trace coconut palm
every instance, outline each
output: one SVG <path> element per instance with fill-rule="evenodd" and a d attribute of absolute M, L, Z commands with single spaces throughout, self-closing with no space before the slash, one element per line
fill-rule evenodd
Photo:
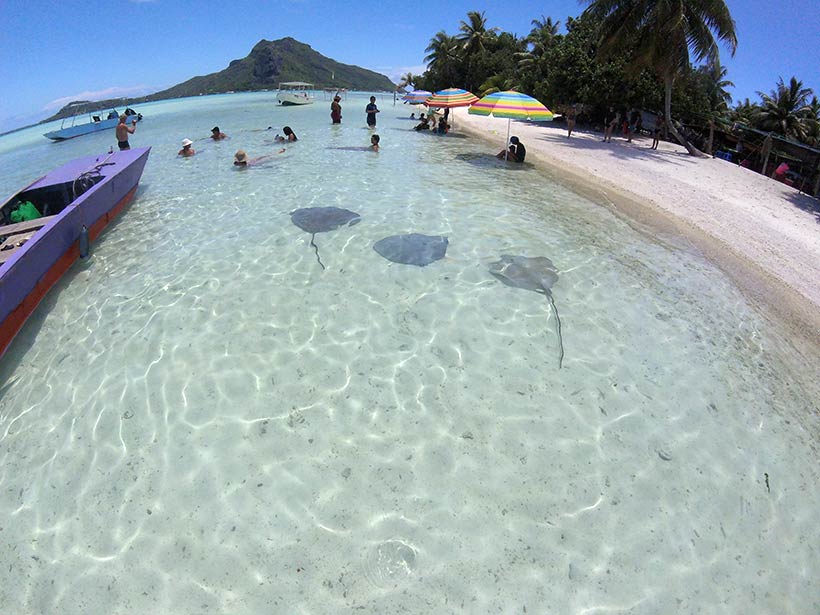
<path fill-rule="evenodd" d="M 734 83 L 726 78 L 728 71 L 720 62 L 718 58 L 713 58 L 711 62 L 699 69 L 704 80 L 708 105 L 706 115 L 708 119 L 709 135 L 706 150 L 706 154 L 711 154 L 713 145 L 715 124 L 720 123 L 725 123 L 728 115 L 729 105 L 732 99 L 731 95 L 725 89 L 729 87 L 734 87 Z"/>
<path fill-rule="evenodd" d="M 820 100 L 814 95 L 810 104 L 809 102 L 805 120 L 806 130 L 805 143 L 813 147 L 820 145 Z"/>
<path fill-rule="evenodd" d="M 470 11 L 467 15 L 468 22 L 461 21 L 459 29 L 462 33 L 456 37 L 461 42 L 463 50 L 468 54 L 474 53 L 478 51 L 485 50 L 488 43 L 495 35 L 499 28 L 495 27 L 487 29 L 487 22 L 484 12 Z"/>
<path fill-rule="evenodd" d="M 603 56 L 616 56 L 632 49 L 635 54 L 634 68 L 638 70 L 644 66 L 654 70 L 663 83 L 665 91 L 665 116 L 669 132 L 694 155 L 703 155 L 676 130 L 671 117 L 671 96 L 675 79 L 690 66 L 690 56 L 697 62 L 719 57 L 717 40 L 724 42 L 734 55 L 737 45 L 734 21 L 724 0 L 583 0 L 590 6 L 585 10 L 602 20 L 599 53 Z"/>
<path fill-rule="evenodd" d="M 455 37 L 448 35 L 443 31 L 439 31 L 431 40 L 429 45 L 425 50 L 427 54 L 424 59 L 427 64 L 428 69 L 438 76 L 441 81 L 440 85 L 445 86 L 450 83 L 455 73 L 457 66 L 460 61 L 459 56 L 460 46 L 459 42 Z"/>
<path fill-rule="evenodd" d="M 753 126 L 756 117 L 760 110 L 759 105 L 751 102 L 749 98 L 745 98 L 743 102 L 738 102 L 734 108 L 729 112 L 729 116 L 732 121 L 744 124 L 748 126 Z"/>
<path fill-rule="evenodd" d="M 756 117 L 756 122 L 761 129 L 774 132 L 783 136 L 801 141 L 805 139 L 809 125 L 809 117 L 811 113 L 809 98 L 812 94 L 812 89 L 803 87 L 802 82 L 792 77 L 788 85 L 780 77 L 776 89 L 767 94 L 758 92 L 762 100 L 761 108 Z"/>
<path fill-rule="evenodd" d="M 557 34 L 560 22 L 553 22 L 551 17 L 545 17 L 542 15 L 541 19 L 534 19 L 531 23 L 533 27 L 526 39 L 530 43 L 537 47 L 540 45 L 544 46 L 548 46 Z"/>
<path fill-rule="evenodd" d="M 412 74 L 412 72 L 408 72 L 401 76 L 398 86 L 399 88 L 412 87 L 416 81 L 417 77 Z"/>

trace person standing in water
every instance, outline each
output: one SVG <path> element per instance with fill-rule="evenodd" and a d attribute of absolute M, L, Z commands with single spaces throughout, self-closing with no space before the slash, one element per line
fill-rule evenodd
<path fill-rule="evenodd" d="M 130 146 L 127 135 L 135 133 L 137 121 L 136 118 L 132 120 L 131 126 L 126 125 L 126 121 L 128 116 L 124 114 L 119 116 L 119 122 L 116 128 L 116 134 L 119 150 L 129 150 Z"/>
<path fill-rule="evenodd" d="M 340 124 L 342 117 L 342 108 L 340 104 L 341 97 L 337 95 L 333 98 L 333 102 L 331 104 L 331 118 L 333 124 Z"/>
<path fill-rule="evenodd" d="M 370 103 L 366 106 L 367 122 L 368 127 L 376 128 L 376 114 L 380 112 L 376 104 L 376 97 L 371 95 L 370 99 Z"/>

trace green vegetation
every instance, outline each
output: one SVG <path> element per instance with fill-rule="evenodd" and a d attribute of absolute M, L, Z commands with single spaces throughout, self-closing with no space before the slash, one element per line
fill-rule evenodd
<path fill-rule="evenodd" d="M 442 30 L 437 32 L 426 49 L 427 70 L 421 75 L 406 75 L 402 81 L 419 89 L 434 91 L 449 87 L 460 87 L 482 95 L 501 89 L 514 89 L 534 96 L 559 114 L 572 105 L 580 105 L 581 119 L 600 126 L 609 106 L 620 110 L 639 109 L 665 115 L 669 132 L 695 156 L 701 153 L 694 144 L 711 154 L 714 131 L 737 122 L 814 146 L 820 146 L 820 104 L 812 92 L 794 77 L 788 84 L 781 80 L 770 94 L 760 93 L 761 103 L 744 102 L 731 109 L 731 98 L 726 89 L 733 86 L 725 67 L 720 63 L 719 44 L 733 54 L 738 44 L 734 23 L 724 0 L 584 0 L 588 7 L 580 16 L 565 19 L 565 33 L 559 33 L 560 22 L 542 15 L 532 21 L 532 30 L 523 38 L 489 26 L 483 13 L 469 12 L 453 36 Z"/>
<path fill-rule="evenodd" d="M 195 77 L 170 88 L 145 97 L 129 99 L 117 99 L 93 102 L 71 103 L 44 122 L 77 114 L 103 109 L 118 108 L 150 101 L 229 92 L 254 91 L 277 88 L 280 82 L 293 81 L 305 81 L 323 87 L 370 91 L 394 91 L 395 85 L 385 76 L 357 66 L 342 64 L 320 54 L 307 45 L 289 37 L 273 41 L 263 40 L 256 44 L 247 57 L 232 61 L 224 70 L 207 75 Z"/>

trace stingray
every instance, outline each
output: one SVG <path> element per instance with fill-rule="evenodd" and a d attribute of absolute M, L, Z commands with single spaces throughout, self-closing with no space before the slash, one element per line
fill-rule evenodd
<path fill-rule="evenodd" d="M 314 242 L 316 233 L 332 231 L 342 226 L 352 226 L 361 221 L 360 215 L 349 210 L 335 207 L 310 207 L 296 210 L 290 213 L 292 222 L 301 229 L 311 234 L 310 245 L 315 249 L 317 260 L 324 271 L 325 267 L 319 257 L 318 248 Z"/>
<path fill-rule="evenodd" d="M 403 235 L 396 235 L 383 238 L 373 245 L 375 251 L 388 260 L 394 262 L 422 267 L 440 259 L 445 256 L 448 243 L 447 237 L 439 236 L 431 236 L 415 233 Z"/>
<path fill-rule="evenodd" d="M 561 368 L 564 354 L 561 331 L 561 322 L 550 289 L 558 280 L 557 270 L 552 262 L 546 257 L 533 257 L 502 255 L 500 260 L 489 265 L 489 272 L 507 286 L 533 291 L 545 295 L 555 314 L 557 334 L 559 343 L 559 369 Z"/>

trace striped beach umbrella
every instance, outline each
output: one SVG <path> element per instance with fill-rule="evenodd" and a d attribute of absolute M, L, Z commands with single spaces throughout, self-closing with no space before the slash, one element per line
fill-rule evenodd
<path fill-rule="evenodd" d="M 508 118 L 507 139 L 505 143 L 509 142 L 510 123 L 512 119 L 535 121 L 552 121 L 553 113 L 544 105 L 532 97 L 515 91 L 509 90 L 487 95 L 469 107 L 468 113 L 477 115 L 498 117 L 499 118 Z"/>
<path fill-rule="evenodd" d="M 450 108 L 470 106 L 480 99 L 472 93 L 463 89 L 453 88 L 449 88 L 437 92 L 426 100 L 427 107 L 437 108 Z"/>
<path fill-rule="evenodd" d="M 410 104 L 416 105 L 425 103 L 426 101 L 432 94 L 431 92 L 423 90 L 415 90 L 408 93 L 402 97 L 402 100 Z"/>

